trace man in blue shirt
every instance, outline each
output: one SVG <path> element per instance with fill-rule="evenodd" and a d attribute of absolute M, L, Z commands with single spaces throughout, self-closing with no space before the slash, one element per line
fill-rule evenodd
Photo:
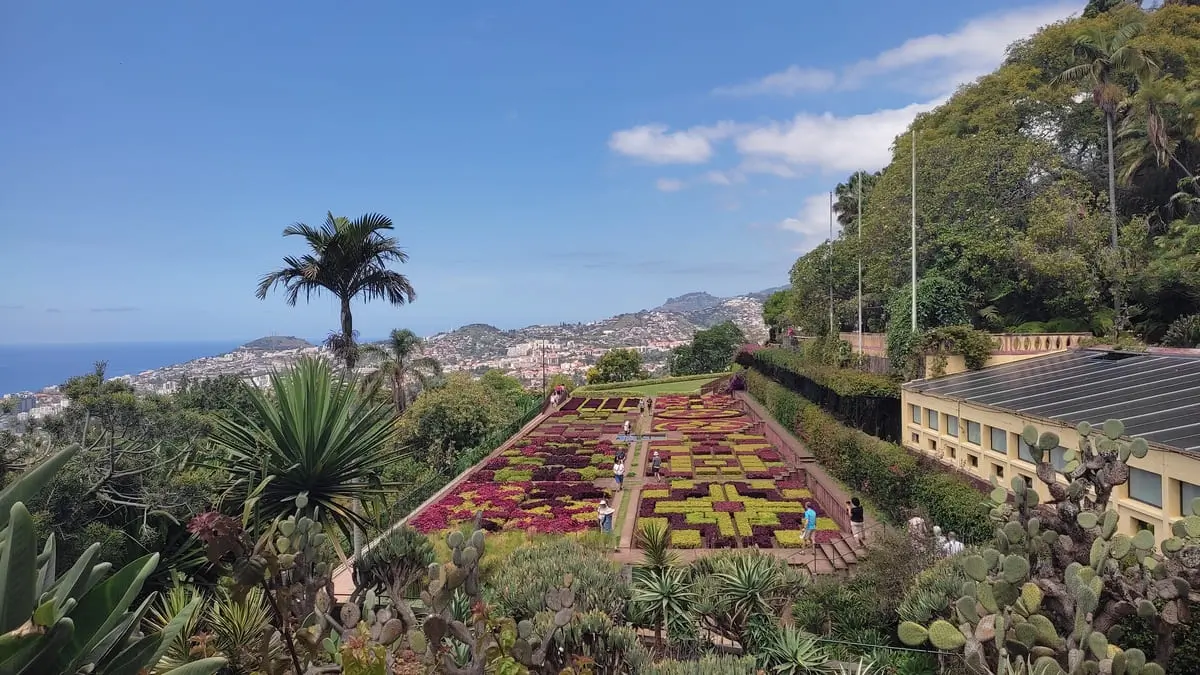
<path fill-rule="evenodd" d="M 804 514 L 805 524 L 804 535 L 803 535 L 805 543 L 811 544 L 814 543 L 817 523 L 817 514 L 814 506 L 812 502 L 805 503 L 806 509 Z"/>

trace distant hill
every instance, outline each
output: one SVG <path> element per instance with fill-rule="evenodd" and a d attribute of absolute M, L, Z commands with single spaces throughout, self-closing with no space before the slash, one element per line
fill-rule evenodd
<path fill-rule="evenodd" d="M 684 314 L 708 309 L 720 303 L 722 299 L 705 292 L 691 292 L 674 298 L 670 298 L 664 303 L 651 311 L 666 312 L 674 312 Z"/>
<path fill-rule="evenodd" d="M 289 336 L 269 336 L 257 339 L 242 345 L 240 349 L 256 351 L 280 351 L 284 350 L 305 348 L 315 346 L 305 340 L 300 338 Z"/>

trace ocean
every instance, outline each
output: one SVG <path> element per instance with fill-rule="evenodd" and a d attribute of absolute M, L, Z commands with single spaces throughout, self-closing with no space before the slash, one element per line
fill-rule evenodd
<path fill-rule="evenodd" d="M 106 376 L 111 377 L 131 374 L 232 351 L 244 342 L 222 342 L 59 344 L 55 345 L 0 345 L 0 395 L 25 391 L 37 391 L 47 386 L 62 384 L 70 377 L 91 372 L 96 361 L 107 361 Z"/>

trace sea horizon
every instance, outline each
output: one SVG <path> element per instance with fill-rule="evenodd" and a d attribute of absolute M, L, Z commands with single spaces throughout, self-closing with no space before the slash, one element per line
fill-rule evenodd
<path fill-rule="evenodd" d="M 116 377 L 133 374 L 230 352 L 251 340 L 204 340 L 206 341 L 104 342 L 78 343 L 0 344 L 0 395 L 29 391 L 37 392 L 48 386 L 62 385 L 70 377 L 90 373 L 97 361 L 107 361 L 106 377 Z"/>

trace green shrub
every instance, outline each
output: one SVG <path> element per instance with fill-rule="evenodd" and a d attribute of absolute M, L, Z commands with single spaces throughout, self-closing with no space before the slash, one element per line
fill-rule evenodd
<path fill-rule="evenodd" d="M 620 572 L 619 566 L 608 558 L 609 551 L 587 546 L 573 538 L 555 537 L 517 548 L 498 565 L 487 585 L 491 603 L 496 604 L 501 614 L 519 621 L 534 618 L 545 606 L 546 593 L 560 586 L 565 574 L 574 576 L 575 607 L 579 612 L 600 611 L 619 621 L 624 615 L 630 589 Z"/>
<path fill-rule="evenodd" d="M 696 661 L 683 661 L 667 660 L 652 664 L 644 668 L 643 675 L 754 675 L 758 672 L 755 659 L 751 656 L 713 655 L 707 655 Z"/>
<path fill-rule="evenodd" d="M 878 396 L 900 398 L 900 387 L 897 381 L 886 376 L 857 370 L 838 368 L 805 357 L 804 352 L 780 348 L 766 348 L 749 354 L 744 352 L 739 356 L 739 364 L 769 373 L 778 370 L 787 371 L 797 376 L 806 378 L 842 396 Z"/>
<path fill-rule="evenodd" d="M 854 490 L 863 493 L 885 516 L 896 522 L 903 521 L 911 509 L 919 507 L 928 511 L 934 522 L 946 529 L 956 531 L 964 542 L 988 541 L 992 533 L 983 505 L 983 496 L 963 478 L 944 472 L 938 467 L 924 466 L 915 456 L 905 449 L 843 425 L 820 408 L 757 371 L 751 370 L 746 373 L 747 390 L 762 403 L 780 423 L 806 441 L 807 446 L 823 467 Z"/>

